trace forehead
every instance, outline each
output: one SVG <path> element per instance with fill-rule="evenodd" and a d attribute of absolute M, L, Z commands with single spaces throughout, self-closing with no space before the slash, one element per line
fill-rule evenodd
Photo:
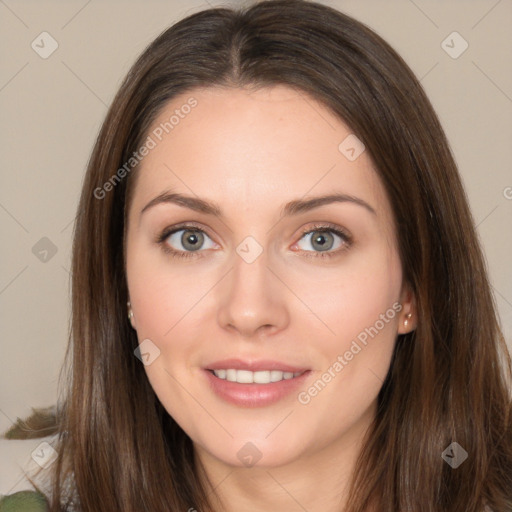
<path fill-rule="evenodd" d="M 173 98 L 160 112 L 147 134 L 152 140 L 154 147 L 143 159 L 139 167 L 133 203 L 139 207 L 166 190 L 172 190 L 225 204 L 227 209 L 231 203 L 234 212 L 250 204 L 258 211 L 276 209 L 286 201 L 299 197 L 329 193 L 334 190 L 360 197 L 374 206 L 386 220 L 390 218 L 389 205 L 378 176 L 366 151 L 352 161 L 340 150 L 346 140 L 353 141 L 350 128 L 321 103 L 305 93 L 285 86 L 274 86 L 256 90 L 229 88 L 197 88 Z"/>

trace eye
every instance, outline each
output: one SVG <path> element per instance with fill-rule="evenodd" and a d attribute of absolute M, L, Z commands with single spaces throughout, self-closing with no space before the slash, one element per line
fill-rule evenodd
<path fill-rule="evenodd" d="M 315 225 L 302 233 L 300 240 L 295 245 L 304 252 L 305 256 L 314 258 L 319 257 L 323 258 L 336 256 L 343 251 L 347 250 L 352 244 L 352 236 L 342 229 L 331 225 L 322 224 L 320 225 Z M 165 229 L 157 238 L 156 242 L 160 244 L 164 252 L 179 258 L 201 257 L 202 253 L 201 249 L 208 249 L 215 248 L 216 244 L 211 239 L 201 228 L 188 224 Z M 306 247 L 309 243 L 314 250 L 309 250 L 300 243 L 302 239 L 306 239 Z M 210 240 L 210 245 L 205 247 L 205 240 Z"/>
<path fill-rule="evenodd" d="M 333 227 L 329 225 L 315 225 L 312 230 L 310 227 L 309 230 L 304 232 L 300 240 L 306 239 L 306 243 L 301 245 L 301 240 L 296 244 L 299 248 L 313 254 L 307 254 L 307 257 L 330 257 L 338 255 L 342 251 L 346 250 L 352 245 L 352 239 L 350 235 L 338 227 Z M 308 245 L 312 247 L 313 251 L 308 250 Z"/>
<path fill-rule="evenodd" d="M 176 257 L 191 257 L 196 256 L 195 252 L 200 252 L 200 249 L 205 249 L 214 248 L 215 244 L 203 230 L 192 225 L 187 225 L 165 230 L 162 234 L 157 237 L 157 242 L 161 244 L 164 251 Z M 209 240 L 211 245 L 204 247 L 205 240 Z"/>

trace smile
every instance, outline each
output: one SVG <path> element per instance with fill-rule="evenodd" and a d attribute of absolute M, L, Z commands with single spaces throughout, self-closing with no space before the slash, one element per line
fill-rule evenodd
<path fill-rule="evenodd" d="M 302 366 L 292 366 L 282 361 L 270 360 L 254 360 L 226 359 L 207 364 L 202 368 L 202 372 L 211 391 L 224 402 L 240 407 L 249 408 L 268 406 L 284 399 L 291 399 L 299 389 L 303 388 L 312 372 L 309 368 Z"/>
<path fill-rule="evenodd" d="M 277 370 L 257 371 L 230 369 L 217 369 L 215 370 L 210 370 L 217 378 L 231 382 L 234 382 L 242 384 L 267 384 L 295 378 L 305 372 L 288 372 Z"/>

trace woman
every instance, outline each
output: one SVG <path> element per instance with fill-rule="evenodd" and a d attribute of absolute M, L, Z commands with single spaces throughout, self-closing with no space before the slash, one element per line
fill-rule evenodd
<path fill-rule="evenodd" d="M 78 209 L 73 250 L 73 307 L 67 396 L 59 410 L 58 458 L 53 465 L 49 510 L 114 511 L 168 510 L 449 511 L 512 510 L 511 361 L 500 329 L 481 250 L 458 172 L 441 126 L 416 77 L 390 46 L 364 25 L 328 7 L 312 2 L 277 0 L 238 10 L 210 9 L 187 17 L 159 36 L 132 67 L 111 106 L 91 156 Z"/>

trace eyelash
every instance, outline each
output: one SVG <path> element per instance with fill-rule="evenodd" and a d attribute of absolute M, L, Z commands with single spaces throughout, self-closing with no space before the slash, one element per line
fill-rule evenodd
<path fill-rule="evenodd" d="M 314 232 L 330 232 L 335 234 L 343 240 L 343 246 L 334 251 L 325 251 L 321 252 L 309 251 L 304 251 L 306 258 L 332 258 L 349 249 L 353 242 L 352 237 L 345 231 L 328 223 L 323 224 L 316 224 L 304 230 L 301 234 L 299 240 L 307 234 Z M 162 233 L 158 235 L 155 241 L 162 246 L 162 250 L 174 258 L 180 258 L 203 257 L 195 254 L 203 251 L 178 251 L 171 248 L 166 244 L 167 238 L 176 232 L 184 230 L 189 231 L 201 232 L 209 236 L 204 230 L 192 224 L 184 224 L 170 228 L 166 228 Z"/>

